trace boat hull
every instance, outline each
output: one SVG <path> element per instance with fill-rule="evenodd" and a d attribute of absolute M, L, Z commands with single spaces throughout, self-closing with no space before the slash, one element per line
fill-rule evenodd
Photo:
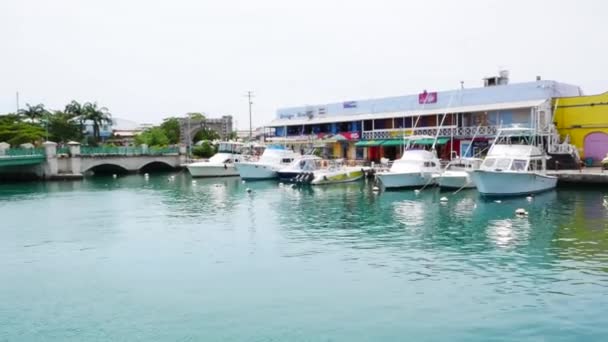
<path fill-rule="evenodd" d="M 315 175 L 313 179 L 310 183 L 312 185 L 323 185 L 340 183 L 353 182 L 363 178 L 364 174 L 363 170 L 353 170 L 351 171 L 347 171 L 327 172 L 319 173 L 315 172 Z"/>
<path fill-rule="evenodd" d="M 244 162 L 235 164 L 235 167 L 240 177 L 246 180 L 253 180 L 274 179 L 278 177 L 277 170 L 273 166 L 265 164 L 253 163 L 248 163 Z"/>
<path fill-rule="evenodd" d="M 481 195 L 490 197 L 507 196 L 519 196 L 532 194 L 554 189 L 557 183 L 557 177 L 542 175 L 542 174 L 523 172 L 514 172 L 475 170 L 471 176 Z"/>
<path fill-rule="evenodd" d="M 437 178 L 437 183 L 440 188 L 445 189 L 466 189 L 475 188 L 475 185 L 469 175 L 466 171 L 458 172 L 454 172 L 446 171 L 444 174 Z"/>
<path fill-rule="evenodd" d="M 186 166 L 190 174 L 194 177 L 223 177 L 238 176 L 239 174 L 234 165 L 228 165 L 230 164 L 222 165 L 210 165 L 188 165 Z"/>
<path fill-rule="evenodd" d="M 377 173 L 376 176 L 377 178 L 382 184 L 385 189 L 393 189 L 404 188 L 421 187 L 426 185 L 430 185 L 434 184 L 434 180 L 430 173 L 418 172 L 397 173 L 391 172 L 386 172 L 384 173 Z"/>

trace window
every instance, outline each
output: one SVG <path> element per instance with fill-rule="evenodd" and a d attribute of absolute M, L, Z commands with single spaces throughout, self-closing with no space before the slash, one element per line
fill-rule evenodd
<path fill-rule="evenodd" d="M 526 160 L 522 160 L 514 159 L 511 166 L 511 170 L 516 171 L 522 171 L 526 170 L 527 161 Z"/>
<path fill-rule="evenodd" d="M 356 159 L 364 159 L 364 149 L 360 147 L 356 148 Z"/>
<path fill-rule="evenodd" d="M 506 159 L 502 158 L 504 159 L 498 159 L 496 163 L 496 169 L 504 170 L 508 170 L 510 165 L 511 161 L 510 159 Z"/>
<path fill-rule="evenodd" d="M 486 158 L 484 162 L 483 161 L 483 166 L 489 168 L 490 168 L 494 167 L 496 160 L 493 158 Z"/>

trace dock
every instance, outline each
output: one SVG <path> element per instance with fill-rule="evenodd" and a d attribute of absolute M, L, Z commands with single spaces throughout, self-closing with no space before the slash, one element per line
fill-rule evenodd
<path fill-rule="evenodd" d="M 558 176 L 558 185 L 570 186 L 577 185 L 601 185 L 608 186 L 608 170 L 604 170 L 600 167 L 586 167 L 579 170 L 567 170 L 547 171 L 547 175 Z"/>

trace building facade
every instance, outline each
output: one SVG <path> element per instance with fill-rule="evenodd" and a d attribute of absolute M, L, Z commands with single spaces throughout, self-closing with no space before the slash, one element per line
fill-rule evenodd
<path fill-rule="evenodd" d="M 561 97 L 554 100 L 555 116 L 555 122 L 562 138 L 567 139 L 578 148 L 579 154 L 591 164 L 598 164 L 608 153 L 608 92 L 602 94 L 587 96 Z"/>
<path fill-rule="evenodd" d="M 325 148 L 326 154 L 341 158 L 376 160 L 383 158 L 395 159 L 400 156 L 404 138 L 416 135 L 437 137 L 438 153 L 443 160 L 456 156 L 473 155 L 487 147 L 499 128 L 514 125 L 536 129 L 537 134 L 549 136 L 552 129 L 552 98 L 581 95 L 580 87 L 553 81 L 539 80 L 532 82 L 509 84 L 507 73 L 500 76 L 485 78 L 483 87 L 445 91 L 424 91 L 419 94 L 287 108 L 279 109 L 275 119 L 268 126 L 274 130 L 274 136 L 268 140 L 293 145 L 306 144 Z M 427 143 L 432 144 L 436 139 L 428 139 Z"/>
<path fill-rule="evenodd" d="M 183 144 L 188 144 L 188 139 L 191 139 L 195 137 L 196 133 L 204 129 L 209 129 L 217 132 L 222 140 L 228 139 L 233 130 L 233 117 L 230 115 L 225 115 L 219 118 L 212 118 L 192 119 L 188 117 L 184 118 L 179 118 L 180 124 L 180 135 Z"/>

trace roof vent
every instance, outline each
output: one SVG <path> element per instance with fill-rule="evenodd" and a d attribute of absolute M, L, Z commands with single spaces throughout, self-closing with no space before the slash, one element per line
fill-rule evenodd
<path fill-rule="evenodd" d="M 536 76 L 536 81 L 541 81 L 541 76 L 539 75 Z"/>
<path fill-rule="evenodd" d="M 499 76 L 495 76 L 489 77 L 484 78 L 484 87 L 487 87 L 501 85 L 507 85 L 509 81 L 509 71 L 507 70 L 502 70 L 500 71 L 499 72 Z"/>

